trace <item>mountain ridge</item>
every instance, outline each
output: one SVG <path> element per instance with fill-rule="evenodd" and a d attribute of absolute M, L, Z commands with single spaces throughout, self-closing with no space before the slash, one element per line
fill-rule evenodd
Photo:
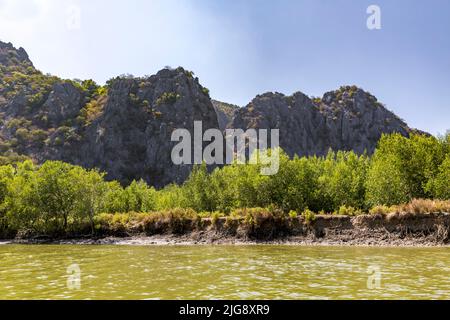
<path fill-rule="evenodd" d="M 0 42 L 0 161 L 6 162 L 28 156 L 40 164 L 46 160 L 60 160 L 90 168 L 95 167 L 106 172 L 109 179 L 117 179 L 126 185 L 135 179 L 143 179 L 159 188 L 172 182 L 181 183 L 186 179 L 192 169 L 192 165 L 175 166 L 170 159 L 171 151 L 175 143 L 170 141 L 171 132 L 177 128 L 187 128 L 192 134 L 194 121 L 202 120 L 204 130 L 209 128 L 264 129 L 280 129 L 280 146 L 290 155 L 324 155 L 330 149 L 372 153 L 381 134 L 396 132 L 406 136 L 415 131 L 402 120 L 386 108 L 371 94 L 355 86 L 343 86 L 337 90 L 326 92 L 322 98 L 311 98 L 299 91 L 289 96 L 275 92 L 268 92 L 258 95 L 245 106 L 241 107 L 211 99 L 207 88 L 203 87 L 193 73 L 180 67 L 175 69 L 166 68 L 149 77 L 120 76 L 109 80 L 105 86 L 100 86 L 91 80 L 80 81 L 64 80 L 54 76 L 46 75 L 36 69 L 23 48 L 15 49 L 12 44 Z"/>

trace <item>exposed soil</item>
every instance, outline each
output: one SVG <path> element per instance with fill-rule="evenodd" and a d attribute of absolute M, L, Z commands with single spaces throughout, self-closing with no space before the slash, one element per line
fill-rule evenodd
<path fill-rule="evenodd" d="M 297 245 L 348 245 L 371 246 L 450 246 L 450 213 L 430 213 L 424 214 L 362 215 L 357 217 L 324 215 L 316 217 L 315 221 L 307 222 L 301 217 L 295 219 L 259 221 L 258 225 L 246 225 L 238 220 L 229 222 L 224 218 L 213 221 L 209 219 L 202 219 L 200 224 L 188 222 L 191 227 L 176 232 L 163 228 L 159 231 L 144 232 L 140 230 L 130 230 L 117 232 L 113 230 L 104 230 L 102 236 L 92 237 L 76 237 L 69 239 L 30 238 L 4 241 L 0 244 L 22 243 L 27 244 L 104 244 L 127 245 L 195 245 L 226 244 L 274 244 Z"/>

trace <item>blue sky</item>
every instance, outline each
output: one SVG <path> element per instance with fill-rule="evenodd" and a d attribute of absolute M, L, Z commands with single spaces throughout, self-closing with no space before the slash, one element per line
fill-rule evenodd
<path fill-rule="evenodd" d="M 100 0 L 0 0 L 0 39 L 25 48 L 36 66 L 43 71 L 67 78 L 91 78 L 101 83 L 118 74 L 129 73 L 139 76 L 152 74 L 167 65 L 175 67 L 180 65 L 195 72 L 202 84 L 209 88 L 213 98 L 245 106 L 255 95 L 268 91 L 278 91 L 287 94 L 300 91 L 312 96 L 319 96 L 344 84 L 355 84 L 369 91 L 410 125 L 434 134 L 443 133 L 450 128 L 450 0 L 421 1 L 405 0 L 388 1 L 342 0 L 285 0 L 278 1 L 256 0 L 163 0 L 159 1 L 137 0 L 122 1 Z M 377 4 L 381 10 L 381 30 L 369 30 L 366 26 L 367 6 Z"/>

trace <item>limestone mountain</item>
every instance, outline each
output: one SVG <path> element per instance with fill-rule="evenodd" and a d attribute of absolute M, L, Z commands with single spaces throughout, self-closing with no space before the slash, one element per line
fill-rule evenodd
<path fill-rule="evenodd" d="M 397 132 L 407 137 L 411 131 L 405 122 L 389 111 L 372 95 L 355 86 L 344 86 L 338 90 L 325 93 L 322 98 L 312 99 L 299 91 L 288 97 L 280 93 L 267 93 L 257 96 L 245 107 L 238 110 L 234 115 L 231 127 L 245 130 L 250 128 L 261 129 L 278 128 L 280 132 L 280 147 L 291 156 L 318 155 L 325 155 L 330 149 L 337 150 L 353 150 L 360 154 L 366 151 L 370 154 L 373 152 L 379 139 L 383 133 L 390 133 Z"/>
<path fill-rule="evenodd" d="M 181 68 L 173 69 L 163 69 L 153 76 L 141 78 L 122 76 L 112 79 L 103 87 L 97 85 L 92 80 L 80 81 L 65 80 L 44 74 L 34 68 L 23 49 L 16 50 L 9 44 L 1 43 L 0 88 L 0 150 L 3 163 L 28 157 L 40 163 L 46 160 L 61 160 L 86 167 L 95 167 L 107 173 L 107 178 L 120 180 L 124 185 L 135 179 L 143 179 L 158 187 L 174 182 L 183 182 L 192 170 L 192 165 L 174 165 L 171 160 L 171 151 L 176 142 L 171 142 L 171 134 L 174 129 L 181 128 L 187 129 L 193 134 L 193 124 L 195 120 L 202 120 L 204 130 L 219 127 L 216 114 L 207 89 L 202 86 L 192 73 Z"/>
<path fill-rule="evenodd" d="M 192 165 L 174 165 L 171 160 L 171 151 L 176 142 L 171 142 L 171 135 L 174 129 L 187 128 L 193 136 L 193 122 L 201 119 L 204 131 L 210 128 L 253 128 L 280 129 L 280 145 L 290 155 L 323 155 L 331 148 L 335 150 L 354 150 L 359 153 L 373 151 L 382 133 L 398 132 L 406 136 L 412 131 L 404 122 L 387 109 L 372 95 L 356 87 L 343 87 L 336 91 L 329 92 L 319 99 L 312 99 L 300 92 L 288 96 L 278 93 L 267 93 L 258 95 L 244 108 L 210 99 L 209 92 L 192 73 L 180 67 L 176 69 L 166 68 L 149 77 L 120 76 L 108 81 L 105 86 L 100 86 L 91 80 L 66 80 L 43 73 L 35 68 L 23 48 L 15 49 L 12 44 L 0 42 L 0 164 L 30 158 L 39 163 L 49 160 L 60 160 L 90 168 L 97 168 L 106 172 L 109 179 L 117 179 L 125 185 L 135 179 L 143 179 L 154 186 L 161 187 L 173 182 L 182 183 L 192 170 Z"/>
<path fill-rule="evenodd" d="M 70 161 L 90 167 L 99 167 L 107 172 L 112 177 L 126 183 L 134 179 L 143 179 L 159 187 L 174 182 L 181 183 L 186 179 L 192 169 L 192 165 L 174 165 L 171 159 L 171 152 L 176 142 L 171 142 L 171 135 L 174 130 L 180 128 L 189 129 L 192 138 L 194 134 L 194 121 L 198 120 L 202 121 L 203 130 L 218 127 L 217 117 L 207 92 L 191 74 L 180 67 L 174 70 L 164 69 L 149 78 L 117 78 L 110 84 L 107 95 L 98 104 L 102 105 L 98 117 L 87 124 L 78 151 L 67 154 L 66 161 Z"/>

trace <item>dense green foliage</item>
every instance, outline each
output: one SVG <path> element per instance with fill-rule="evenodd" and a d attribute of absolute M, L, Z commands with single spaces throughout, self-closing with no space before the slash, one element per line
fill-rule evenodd
<path fill-rule="evenodd" d="M 203 210 L 229 212 L 233 209 L 245 207 L 266 207 L 272 204 L 287 212 L 291 210 L 302 211 L 307 208 L 317 211 L 324 210 L 329 212 L 337 209 L 342 205 L 347 205 L 359 207 L 364 207 L 364 178 L 370 161 L 367 156 L 359 156 L 351 152 L 329 153 L 327 157 L 295 158 L 291 161 L 286 154 L 280 152 L 280 170 L 275 176 L 261 176 L 259 166 L 234 164 L 207 174 L 205 166 L 197 168 L 193 171 L 189 179 L 183 186 L 179 187 L 179 194 L 184 195 L 187 206 L 199 211 Z"/>
<path fill-rule="evenodd" d="M 445 168 L 446 164 L 443 160 L 450 155 L 449 135 L 439 139 L 422 135 L 413 135 L 409 139 L 397 134 L 382 137 L 374 154 L 367 178 L 366 188 L 367 186 L 366 196 L 368 205 L 390 205 L 409 201 L 414 198 L 429 198 L 433 197 L 440 198 L 449 192 L 449 183 L 440 183 L 449 172 Z"/>
<path fill-rule="evenodd" d="M 297 217 L 297 212 L 308 221 L 314 221 L 314 212 L 356 215 L 375 207 L 373 213 L 385 211 L 386 206 L 408 202 L 415 198 L 450 199 L 450 136 L 439 138 L 415 135 L 409 138 L 395 134 L 383 136 L 373 157 L 357 155 L 353 152 L 331 152 L 325 157 L 297 157 L 291 159 L 281 151 L 279 173 L 272 176 L 262 176 L 258 165 L 234 164 L 208 172 L 205 165 L 195 167 L 188 180 L 183 185 L 170 185 L 161 190 L 156 190 L 142 181 L 133 181 L 128 187 L 123 187 L 116 181 L 105 181 L 103 173 L 56 161 L 49 161 L 37 167 L 30 160 L 0 166 L 0 236 L 12 230 L 27 233 L 58 235 L 88 231 L 93 233 L 103 223 L 110 220 L 113 224 L 120 220 L 129 221 L 129 215 L 108 216 L 103 213 L 154 212 L 170 212 L 172 219 L 176 208 L 195 211 L 214 218 L 221 214 L 236 216 L 241 208 L 269 208 L 269 212 L 280 212 L 287 217 Z M 418 211 L 417 207 L 424 206 L 415 204 L 412 210 Z M 252 221 L 252 215 L 244 215 Z"/>

